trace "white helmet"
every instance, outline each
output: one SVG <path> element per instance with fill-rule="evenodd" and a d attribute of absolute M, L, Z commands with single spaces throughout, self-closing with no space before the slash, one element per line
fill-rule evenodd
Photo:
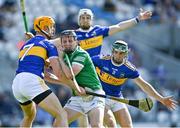
<path fill-rule="evenodd" d="M 78 15 L 78 25 L 80 25 L 79 20 L 80 22 L 80 16 L 84 14 L 87 14 L 91 16 L 91 19 L 92 21 L 94 16 L 91 10 L 86 8 L 82 8 L 84 9 L 80 9 Z"/>

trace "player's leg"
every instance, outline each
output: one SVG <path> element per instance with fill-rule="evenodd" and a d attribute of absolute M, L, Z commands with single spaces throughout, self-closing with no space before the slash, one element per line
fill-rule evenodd
<path fill-rule="evenodd" d="M 22 122 L 21 123 L 21 127 L 32 127 L 33 120 L 35 119 L 36 113 L 36 107 L 35 103 L 34 103 L 30 101 L 29 101 L 25 103 L 20 105 L 23 112 L 24 117 L 23 118 Z"/>
<path fill-rule="evenodd" d="M 25 94 L 25 91 L 32 91 L 31 85 L 27 85 L 31 82 L 27 81 L 27 80 L 31 80 L 32 82 L 31 78 L 27 77 L 29 78 L 26 79 L 27 76 L 25 75 L 27 74 L 21 73 L 17 75 L 16 76 L 13 81 L 12 88 L 13 94 L 14 96 L 20 104 L 24 116 L 22 121 L 21 123 L 21 127 L 32 127 L 32 124 L 34 119 L 36 115 L 36 107 L 35 103 L 33 103 L 29 98 L 28 100 Z"/>
<path fill-rule="evenodd" d="M 67 113 L 68 117 L 68 122 L 69 124 L 78 119 L 78 117 L 80 117 L 84 113 L 81 107 L 82 102 L 81 97 L 77 96 L 72 96 L 65 105 L 64 108 Z"/>
<path fill-rule="evenodd" d="M 89 123 L 87 115 L 83 115 L 79 117 L 78 120 L 78 126 L 81 127 L 88 127 L 89 125 Z"/>
<path fill-rule="evenodd" d="M 56 127 L 68 127 L 67 114 L 66 112 L 62 107 L 57 97 L 54 93 L 50 92 L 50 90 L 48 90 L 44 92 L 39 95 L 32 100 L 35 101 L 38 105 L 40 107 L 52 115 L 55 119 L 53 123 L 53 126 Z M 46 97 L 43 100 L 39 101 L 39 99 L 43 99 L 41 98 Z M 37 103 L 38 102 L 40 103 Z"/>
<path fill-rule="evenodd" d="M 114 112 L 114 115 L 118 124 L 120 124 L 121 127 L 132 128 L 132 120 L 129 112 L 126 106 L 125 108 L 123 108 L 119 110 Z"/>
<path fill-rule="evenodd" d="M 82 116 L 82 113 L 79 112 L 75 110 L 65 107 L 66 108 L 64 108 L 67 113 L 68 117 L 68 124 L 69 124 L 76 120 L 81 116 Z M 81 127 L 81 126 L 80 125 L 80 127 Z"/>
<path fill-rule="evenodd" d="M 76 120 L 81 116 L 82 116 L 84 112 L 83 111 L 81 107 L 82 101 L 81 102 L 81 97 L 77 96 L 72 96 L 65 105 L 64 108 L 67 113 L 68 117 L 68 122 L 69 124 Z"/>
<path fill-rule="evenodd" d="M 94 98 L 90 103 L 90 107 L 92 107 L 90 111 L 88 112 L 88 116 L 89 122 L 92 128 L 93 127 L 103 127 L 104 112 L 105 106 L 105 99 L 103 98 L 98 97 L 94 97 Z M 96 91 L 95 92 L 95 93 L 102 94 L 104 94 L 104 91 L 102 90 L 98 90 Z"/>
<path fill-rule="evenodd" d="M 104 112 L 104 108 L 102 107 L 98 107 L 93 109 L 88 113 L 89 122 L 92 128 L 93 127 L 99 127 L 99 128 L 103 127 L 103 122 Z"/>
<path fill-rule="evenodd" d="M 114 126 L 114 128 L 117 127 L 116 124 L 116 120 L 114 116 L 112 111 L 106 107 L 105 109 L 104 116 L 104 124 L 105 126 L 113 128 Z"/>

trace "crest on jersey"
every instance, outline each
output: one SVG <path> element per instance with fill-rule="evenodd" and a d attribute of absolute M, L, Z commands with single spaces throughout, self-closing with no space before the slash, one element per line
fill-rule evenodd
<path fill-rule="evenodd" d="M 113 72 L 112 70 L 112 73 L 114 76 L 118 70 L 119 69 L 112 68 Z"/>

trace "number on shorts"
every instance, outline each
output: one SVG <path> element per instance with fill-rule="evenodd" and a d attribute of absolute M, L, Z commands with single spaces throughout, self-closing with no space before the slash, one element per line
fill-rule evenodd
<path fill-rule="evenodd" d="M 24 53 L 20 60 L 21 62 L 27 54 L 30 49 L 34 46 L 34 42 L 33 44 L 31 44 L 24 46 L 23 50 L 24 49 L 27 48 L 27 49 Z"/>

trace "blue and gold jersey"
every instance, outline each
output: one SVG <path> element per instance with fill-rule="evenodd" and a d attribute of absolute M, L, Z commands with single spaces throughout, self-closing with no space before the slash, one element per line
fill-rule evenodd
<path fill-rule="evenodd" d="M 99 58 L 101 57 L 97 55 L 92 57 L 92 60 L 96 68 L 97 73 L 100 79 L 103 89 L 107 95 L 109 95 L 119 97 L 121 96 L 122 87 L 127 79 L 133 79 L 139 77 L 139 74 L 135 67 L 128 61 L 124 62 L 122 65 L 118 66 L 114 65 L 111 60 L 110 57 L 107 59 Z"/>
<path fill-rule="evenodd" d="M 16 71 L 16 74 L 18 74 L 22 72 L 27 72 L 35 74 L 41 77 L 42 79 L 44 76 L 44 69 L 45 61 L 46 59 L 54 57 L 58 57 L 58 53 L 56 47 L 42 36 L 36 36 L 27 41 L 27 42 L 20 50 L 18 63 L 18 67 Z"/>
<path fill-rule="evenodd" d="M 109 29 L 110 28 L 106 27 L 95 26 L 93 27 L 88 31 L 84 31 L 80 29 L 76 30 L 75 32 L 77 36 L 77 38 L 79 42 L 80 47 L 88 52 L 90 56 L 94 56 L 100 54 L 101 49 L 103 41 L 103 38 L 107 36 L 108 36 Z"/>

